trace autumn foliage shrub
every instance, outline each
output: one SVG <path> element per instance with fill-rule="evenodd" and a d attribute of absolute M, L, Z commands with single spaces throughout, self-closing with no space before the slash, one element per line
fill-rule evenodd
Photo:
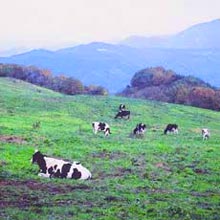
<path fill-rule="evenodd" d="M 191 76 L 182 76 L 177 74 L 171 70 L 166 70 L 162 67 L 157 67 L 153 68 L 147 68 L 135 73 L 131 81 L 131 86 L 127 86 L 119 95 L 130 97 L 141 98 L 160 101 L 181 104 L 190 105 L 198 107 L 216 110 L 220 110 L 220 90 L 217 90 L 208 84 L 201 80 L 195 77 Z"/>
<path fill-rule="evenodd" d="M 47 88 L 51 89 L 58 92 L 70 95 L 80 94 L 103 95 L 107 95 L 108 93 L 106 89 L 102 87 L 98 86 L 84 86 L 81 81 L 77 80 L 72 77 L 68 77 L 64 75 L 54 76 L 53 75 L 51 71 L 46 69 L 41 69 L 34 66 L 24 66 L 13 64 L 0 64 L 0 77 L 10 77 L 18 79 L 37 85 Z"/>

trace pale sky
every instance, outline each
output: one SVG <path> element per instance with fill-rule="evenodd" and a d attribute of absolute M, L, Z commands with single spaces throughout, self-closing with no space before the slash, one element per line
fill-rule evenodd
<path fill-rule="evenodd" d="M 0 50 L 10 49 L 14 47 L 41 48 L 65 47 L 75 43 L 86 43 L 94 41 L 99 41 L 112 42 L 121 40 L 131 35 L 140 35 L 144 36 L 163 35 L 175 33 L 195 24 L 210 21 L 214 19 L 220 18 L 220 0 L 0 0 L 0 25 L 1 29 L 0 36 Z"/>

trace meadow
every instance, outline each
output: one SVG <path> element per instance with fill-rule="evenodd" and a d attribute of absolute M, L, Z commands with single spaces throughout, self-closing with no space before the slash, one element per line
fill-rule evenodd
<path fill-rule="evenodd" d="M 124 219 L 134 220 L 145 219 L 153 220 L 172 219 L 220 219 L 220 112 L 179 105 L 110 96 L 67 96 L 17 80 L 6 78 L 0 78 L 0 219 L 51 219 L 95 219 L 111 220 Z M 67 179 L 43 178 L 38 176 L 38 166 L 29 163 L 36 148 L 45 154 L 73 161 L 79 161 L 92 172 L 92 180 L 84 181 Z M 105 138 L 103 133 L 93 134 L 91 125 L 92 121 L 104 121 L 110 125 L 112 134 Z M 121 102 L 131 111 L 131 120 L 113 119 Z M 143 138 L 133 138 L 129 135 L 136 125 L 141 122 L 147 124 L 147 130 Z M 164 135 L 163 130 L 168 123 L 177 123 L 179 127 L 179 135 Z M 211 139 L 202 141 L 201 131 L 203 127 L 211 129 Z M 33 127 L 37 121 L 41 121 L 40 127 Z"/>

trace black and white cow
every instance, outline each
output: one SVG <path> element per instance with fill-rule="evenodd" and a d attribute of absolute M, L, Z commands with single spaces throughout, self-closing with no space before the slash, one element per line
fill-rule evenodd
<path fill-rule="evenodd" d="M 171 133 L 178 134 L 178 125 L 176 124 L 168 124 L 165 129 L 164 132 L 164 134 Z"/>
<path fill-rule="evenodd" d="M 119 111 L 123 111 L 127 109 L 126 108 L 124 104 L 120 104 L 119 107 Z"/>
<path fill-rule="evenodd" d="M 94 122 L 92 123 L 93 131 L 96 135 L 97 132 L 103 131 L 105 135 L 106 136 L 107 136 L 112 133 L 110 131 L 110 127 L 107 123 L 99 122 Z"/>
<path fill-rule="evenodd" d="M 125 118 L 130 119 L 130 111 L 126 110 L 122 110 L 124 111 L 120 111 L 116 114 L 115 119 L 120 118 L 118 117 L 122 118 Z"/>
<path fill-rule="evenodd" d="M 39 151 L 38 150 L 33 154 L 32 159 L 32 163 L 37 163 L 40 169 L 40 174 L 39 172 L 38 176 L 50 178 L 54 177 L 57 178 L 68 178 L 86 180 L 91 178 L 91 174 L 89 170 L 81 165 L 79 162 L 75 162 L 71 163 L 71 162 L 60 159 L 58 159 L 44 155 Z"/>
<path fill-rule="evenodd" d="M 207 128 L 203 128 L 202 130 L 202 134 L 203 140 L 206 140 L 210 138 L 210 132 Z"/>
<path fill-rule="evenodd" d="M 137 124 L 135 129 L 133 131 L 133 135 L 138 136 L 140 136 L 144 134 L 146 130 L 146 125 L 142 123 L 138 123 L 140 124 Z"/>

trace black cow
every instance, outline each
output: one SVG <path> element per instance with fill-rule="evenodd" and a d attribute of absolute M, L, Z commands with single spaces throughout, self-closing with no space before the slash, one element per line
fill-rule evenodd
<path fill-rule="evenodd" d="M 135 129 L 133 131 L 133 135 L 137 136 L 142 135 L 145 133 L 146 129 L 146 125 L 142 123 L 138 123 L 140 124 L 137 124 Z"/>
<path fill-rule="evenodd" d="M 130 119 L 130 111 L 126 110 L 122 110 L 124 111 L 120 111 L 116 114 L 115 119 L 120 118 L 118 117 L 122 118 L 125 118 Z"/>
<path fill-rule="evenodd" d="M 60 178 L 65 178 L 80 179 L 84 180 L 89 179 L 91 178 L 91 174 L 89 170 L 81 165 L 79 162 L 75 162 L 71 163 L 71 162 L 60 159 L 53 158 L 42 154 L 41 152 L 37 150 L 33 155 L 32 158 L 32 163 L 37 163 L 40 169 L 40 173 L 37 175 L 40 176 L 49 178 L 53 177 Z"/>
<path fill-rule="evenodd" d="M 176 124 L 168 124 L 165 129 L 164 132 L 164 134 L 171 133 L 178 134 L 178 125 Z"/>

